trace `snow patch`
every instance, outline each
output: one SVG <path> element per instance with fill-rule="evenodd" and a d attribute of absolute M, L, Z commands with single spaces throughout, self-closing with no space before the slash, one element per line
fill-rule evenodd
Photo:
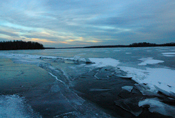
<path fill-rule="evenodd" d="M 167 53 L 163 53 L 162 52 L 163 56 L 170 57 L 174 57 L 175 56 L 175 52 L 165 52 Z"/>
<path fill-rule="evenodd" d="M 142 58 L 138 60 L 144 61 L 138 64 L 138 65 L 142 65 L 153 64 L 163 63 L 165 61 L 160 60 L 156 60 L 151 57 L 147 57 L 149 58 Z"/>
<path fill-rule="evenodd" d="M 175 70 L 168 69 L 162 68 L 147 68 L 147 70 L 149 73 L 147 77 L 145 77 L 147 78 L 143 80 L 143 83 L 146 83 L 151 86 L 155 88 L 156 89 L 160 88 L 161 89 L 169 93 L 175 93 Z M 163 92 L 162 90 L 161 92 Z"/>
<path fill-rule="evenodd" d="M 128 77 L 132 77 L 132 79 L 141 85 L 143 85 L 147 86 L 148 89 L 146 90 L 155 93 L 157 93 L 159 91 L 167 95 L 175 98 L 175 70 L 168 69 L 164 68 L 146 68 L 145 70 L 133 68 L 131 67 L 120 67 L 120 69 L 126 72 Z"/>
<path fill-rule="evenodd" d="M 121 63 L 117 60 L 110 58 L 89 58 L 90 61 L 96 63 L 91 65 L 93 66 L 100 67 L 110 66 L 115 67 L 119 65 L 117 64 Z"/>

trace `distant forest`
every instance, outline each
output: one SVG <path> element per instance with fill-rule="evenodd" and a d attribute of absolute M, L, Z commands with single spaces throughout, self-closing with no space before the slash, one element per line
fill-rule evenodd
<path fill-rule="evenodd" d="M 21 50 L 25 49 L 23 50 L 32 49 L 44 49 L 43 45 L 37 42 L 32 42 L 30 41 L 28 42 L 15 40 L 13 41 L 6 41 L 0 42 L 0 50 Z"/>
<path fill-rule="evenodd" d="M 173 41 L 172 43 L 158 44 L 152 43 L 143 42 L 139 43 L 135 43 L 128 45 L 109 45 L 95 46 L 88 46 L 83 48 L 107 48 L 120 47 L 152 47 L 165 46 L 175 46 L 175 44 Z"/>
<path fill-rule="evenodd" d="M 151 47 L 166 46 L 175 46 L 175 43 L 174 42 L 170 43 L 160 44 L 151 43 L 143 42 L 137 43 L 133 43 L 129 45 L 106 45 L 94 46 L 78 47 L 70 47 L 62 48 L 46 47 L 46 48 L 41 44 L 37 42 L 33 42 L 29 41 L 29 42 L 15 40 L 13 41 L 6 41 L 0 42 L 0 50 L 20 50 L 35 49 L 68 49 L 83 48 L 108 48 L 123 47 Z"/>

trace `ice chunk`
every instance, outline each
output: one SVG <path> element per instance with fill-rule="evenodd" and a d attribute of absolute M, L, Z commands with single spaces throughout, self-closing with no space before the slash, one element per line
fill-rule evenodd
<path fill-rule="evenodd" d="M 127 90 L 129 92 L 131 92 L 133 88 L 133 86 L 123 86 L 122 89 Z"/>
<path fill-rule="evenodd" d="M 138 105 L 137 105 L 140 98 L 134 97 L 136 98 L 129 98 L 116 100 L 115 103 L 118 107 L 120 107 L 125 110 L 131 113 L 136 116 L 139 116 L 141 114 L 142 110 Z"/>
<path fill-rule="evenodd" d="M 171 106 L 161 102 L 156 98 L 152 98 L 150 99 L 146 99 L 139 102 L 138 105 L 140 107 L 145 105 L 149 105 L 150 106 L 149 109 L 150 112 L 156 112 L 167 116 L 171 116 L 174 117 L 175 116 L 175 112 L 173 111 L 175 111 L 175 107 Z"/>

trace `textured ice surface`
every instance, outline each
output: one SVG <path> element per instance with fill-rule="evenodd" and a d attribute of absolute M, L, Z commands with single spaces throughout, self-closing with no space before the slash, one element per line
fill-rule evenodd
<path fill-rule="evenodd" d="M 120 52 L 122 50 L 116 49 L 112 51 L 116 52 Z"/>
<path fill-rule="evenodd" d="M 129 54 L 127 55 L 131 54 L 131 52 L 127 52 L 124 54 Z"/>
<path fill-rule="evenodd" d="M 149 58 L 142 58 L 138 60 L 144 61 L 138 64 L 139 65 L 143 65 L 154 64 L 163 63 L 165 61 L 160 60 L 156 60 L 151 57 L 147 57 Z"/>
<path fill-rule="evenodd" d="M 3 118 L 35 118 L 33 117 L 38 118 L 42 117 L 40 116 L 32 110 L 32 109 L 29 105 L 25 103 L 25 99 L 20 97 L 17 95 L 5 95 L 7 96 L 1 95 L 0 98 L 0 117 Z"/>
<path fill-rule="evenodd" d="M 173 111 L 175 111 L 175 107 L 173 106 L 171 106 L 161 102 L 156 98 L 150 98 L 152 99 L 147 99 L 143 100 L 138 103 L 139 107 L 146 105 L 149 105 L 150 106 L 149 109 L 150 112 L 156 112 L 167 116 L 171 116 L 174 117 L 175 116 L 175 112 Z"/>

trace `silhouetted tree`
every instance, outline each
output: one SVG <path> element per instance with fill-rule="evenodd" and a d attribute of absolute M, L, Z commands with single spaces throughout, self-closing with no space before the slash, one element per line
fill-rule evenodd
<path fill-rule="evenodd" d="M 0 50 L 13 50 L 28 49 L 44 49 L 43 45 L 37 42 L 33 42 L 29 41 L 29 42 L 15 40 L 13 41 L 6 41 L 0 42 Z"/>

